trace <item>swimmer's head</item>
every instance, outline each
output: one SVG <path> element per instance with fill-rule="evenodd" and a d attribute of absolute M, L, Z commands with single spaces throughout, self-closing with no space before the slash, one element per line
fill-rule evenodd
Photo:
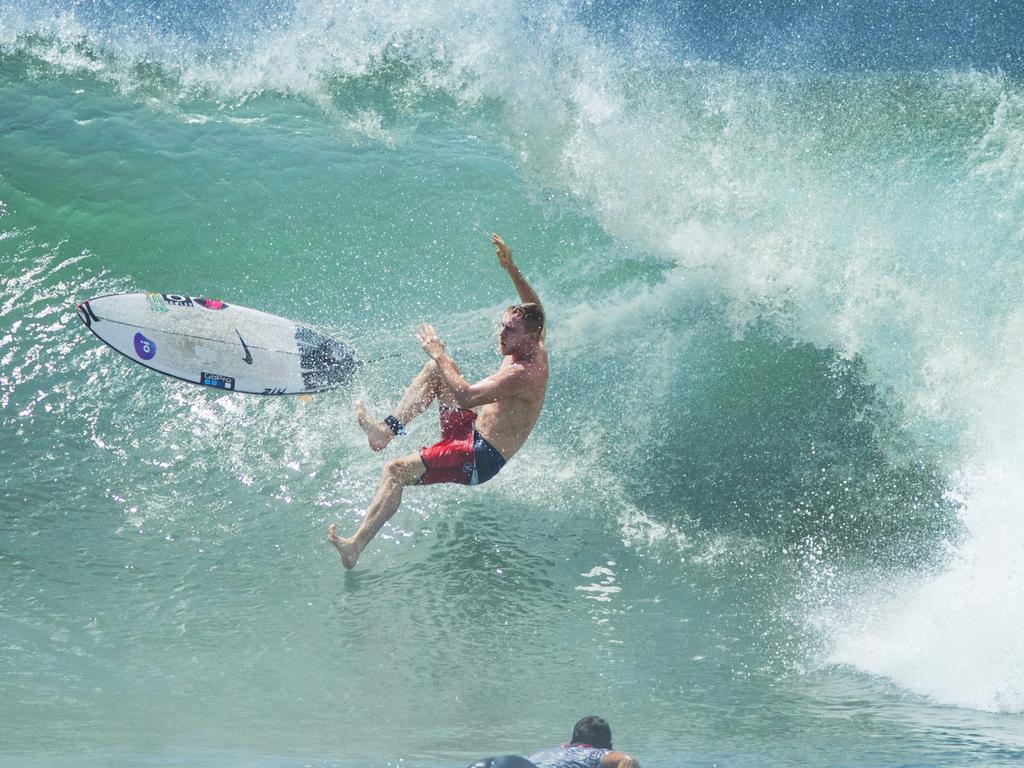
<path fill-rule="evenodd" d="M 574 727 L 571 740 L 572 744 L 586 744 L 596 748 L 607 749 L 612 749 L 612 739 L 610 727 L 606 721 L 596 716 L 587 716 L 578 721 Z"/>

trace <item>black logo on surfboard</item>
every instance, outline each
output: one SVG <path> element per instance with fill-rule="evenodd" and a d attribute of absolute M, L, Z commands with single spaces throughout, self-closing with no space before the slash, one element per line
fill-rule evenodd
<path fill-rule="evenodd" d="M 236 333 L 238 336 L 243 348 L 245 352 L 245 357 L 242 358 L 243 362 L 249 365 L 252 365 L 253 359 L 251 352 L 249 348 L 242 337 L 236 328 Z"/>
<path fill-rule="evenodd" d="M 204 385 L 222 389 L 231 390 L 235 390 L 235 380 L 233 377 L 207 372 L 201 372 L 199 383 Z"/>

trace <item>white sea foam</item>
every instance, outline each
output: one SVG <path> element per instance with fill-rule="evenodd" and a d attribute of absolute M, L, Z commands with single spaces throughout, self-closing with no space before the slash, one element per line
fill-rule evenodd
<path fill-rule="evenodd" d="M 835 628 L 835 645 L 830 660 L 889 678 L 911 690 L 942 703 L 988 711 L 1018 713 L 1024 710 L 1024 659 L 1020 654 L 1019 628 L 1024 625 L 1024 525 L 1006 518 L 1007 505 L 1017 505 L 1022 467 L 1018 459 L 1002 460 L 970 474 L 964 501 L 965 516 L 971 536 L 957 551 L 950 565 L 940 574 L 922 580 L 919 576 L 869 588 L 855 600 L 848 618 Z"/>
<path fill-rule="evenodd" d="M 852 600 L 851 620 L 840 620 L 834 630 L 835 647 L 830 660 L 888 677 L 939 702 L 989 711 L 1018 713 L 1024 710 L 1024 660 L 1018 639 L 1024 623 L 1024 524 L 1021 512 L 1021 488 L 1024 475 L 1024 424 L 1019 417 L 1024 400 L 1024 366 L 1009 339 L 1018 338 L 1023 329 L 1019 311 L 1006 322 L 1001 337 L 1006 340 L 990 352 L 985 371 L 961 371 L 973 385 L 975 415 L 971 422 L 972 447 L 969 459 L 960 473 L 957 491 L 967 534 L 944 570 L 929 577 L 912 576 L 883 586 L 870 586 Z"/>
<path fill-rule="evenodd" d="M 1024 286 L 1011 244 L 1019 241 L 1021 168 L 1017 138 L 1022 126 L 1015 97 L 1000 93 L 997 79 L 948 77 L 928 84 L 935 98 L 944 100 L 959 92 L 993 110 L 989 130 L 964 136 L 967 152 L 950 151 L 951 176 L 871 170 L 874 137 L 845 128 L 843 152 L 860 156 L 831 168 L 816 155 L 800 156 L 801 144 L 821 139 L 814 132 L 786 134 L 771 124 L 792 127 L 790 110 L 768 104 L 768 119 L 756 109 L 758 78 L 737 79 L 724 94 L 717 74 L 705 72 L 706 101 L 681 107 L 673 116 L 680 130 L 658 125 L 659 115 L 623 113 L 595 128 L 583 123 L 565 147 L 561 166 L 577 195 L 591 203 L 609 233 L 678 260 L 676 276 L 626 305 L 648 316 L 666 295 L 679 299 L 678 283 L 696 270 L 727 297 L 737 325 L 767 317 L 793 336 L 868 362 L 870 376 L 902 403 L 910 424 L 923 436 L 960 434 L 956 444 L 936 445 L 959 485 L 967 537 L 946 571 L 936 576 L 913 575 L 881 596 L 873 587 L 850 595 L 849 612 L 834 617 L 835 659 L 884 676 L 943 703 L 995 711 L 1024 712 L 1024 658 L 1015 639 L 1022 626 L 1024 542 L 1019 499 L 1024 476 L 1016 344 L 1020 331 L 1015 303 Z M 599 318 L 583 308 L 574 313 L 581 322 L 613 325 L 615 313 L 604 308 Z M 722 130 L 712 137 L 687 136 L 687 125 L 707 126 L 718 115 Z M 922 162 L 928 152 L 923 135 L 902 162 Z M 877 99 L 899 97 L 868 81 L 857 85 Z M 855 175 L 862 160 L 875 179 L 871 186 Z M 987 198 L 1001 201 L 992 214 L 974 207 Z M 695 75 L 681 69 L 681 82 Z M 753 147 L 760 138 L 764 154 Z"/>

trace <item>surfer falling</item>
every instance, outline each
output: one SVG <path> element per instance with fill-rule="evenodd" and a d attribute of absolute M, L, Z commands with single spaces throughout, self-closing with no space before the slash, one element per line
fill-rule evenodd
<path fill-rule="evenodd" d="M 339 551 L 344 567 L 353 569 L 361 552 L 399 508 L 405 486 L 443 483 L 478 485 L 492 478 L 523 445 L 539 417 L 545 397 L 549 372 L 544 313 L 538 297 L 513 262 L 511 248 L 495 233 L 492 238 L 500 266 L 509 274 L 522 302 L 511 306 L 504 312 L 498 341 L 503 360 L 495 373 L 471 385 L 463 376 L 432 325 L 422 324 L 416 337 L 430 359 L 414 379 L 394 411 L 382 421 L 374 420 L 359 401 L 355 413 L 373 451 L 383 450 L 410 422 L 436 400 L 439 404 L 441 441 L 414 453 L 388 461 L 383 469 L 380 485 L 360 527 L 350 539 L 337 536 L 335 523 L 329 526 L 328 539 Z"/>

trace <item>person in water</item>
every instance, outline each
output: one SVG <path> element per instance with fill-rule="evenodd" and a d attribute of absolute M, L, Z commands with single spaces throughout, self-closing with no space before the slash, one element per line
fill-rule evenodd
<path fill-rule="evenodd" d="M 492 238 L 500 266 L 508 273 L 522 302 L 511 306 L 504 312 L 498 339 L 503 360 L 495 373 L 471 385 L 463 376 L 432 325 L 423 324 L 416 335 L 429 360 L 412 382 L 392 414 L 379 421 L 370 417 L 361 401 L 356 404 L 356 417 L 373 451 L 383 450 L 395 436 L 404 433 L 405 426 L 435 401 L 439 403 L 441 440 L 434 445 L 385 463 L 379 487 L 358 530 L 349 539 L 337 536 L 335 523 L 329 526 L 328 539 L 337 549 L 347 570 L 354 567 L 361 552 L 399 508 L 405 486 L 441 483 L 480 484 L 494 477 L 524 444 L 540 415 L 546 392 L 549 370 L 545 339 L 545 316 L 539 298 L 513 262 L 511 248 L 495 233 Z"/>
<path fill-rule="evenodd" d="M 613 750 L 611 731 L 607 722 L 598 716 L 589 716 L 583 718 L 576 723 L 569 743 L 539 752 L 530 756 L 529 761 L 539 768 L 639 768 L 639 762 L 633 757 L 623 752 Z"/>
<path fill-rule="evenodd" d="M 536 753 L 528 759 L 515 755 L 484 758 L 473 763 L 467 768 L 639 768 L 639 761 L 624 752 L 613 751 L 610 727 L 606 721 L 596 716 L 587 716 L 576 723 L 569 743 Z"/>

